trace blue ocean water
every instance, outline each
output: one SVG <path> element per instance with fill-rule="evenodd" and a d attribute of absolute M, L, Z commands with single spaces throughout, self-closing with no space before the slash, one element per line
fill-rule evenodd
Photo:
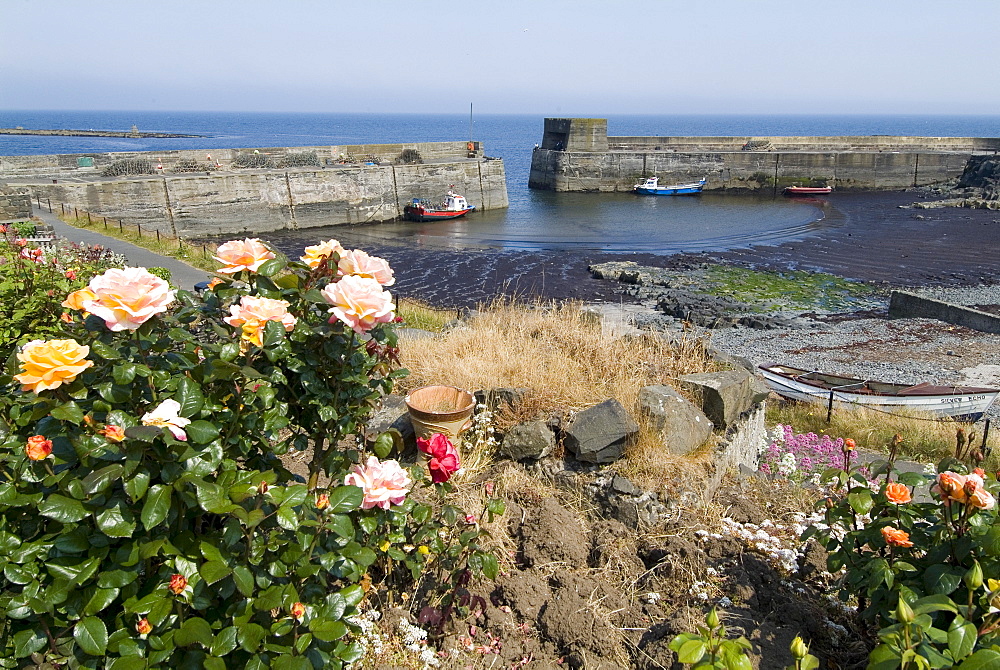
<path fill-rule="evenodd" d="M 699 198 L 637 198 L 629 194 L 558 194 L 527 189 L 532 147 L 542 139 L 543 116 L 530 115 L 450 114 L 348 114 L 32 111 L 0 110 L 0 127 L 127 130 L 134 124 L 141 130 L 205 135 L 190 139 L 143 139 L 23 136 L 0 135 L 0 156 L 65 153 L 294 146 L 462 140 L 471 139 L 483 142 L 487 154 L 505 159 L 510 208 L 502 211 L 484 212 L 447 224 L 380 224 L 358 234 L 385 240 L 392 238 L 426 246 L 524 249 L 581 249 L 667 253 L 734 248 L 801 237 L 822 224 L 824 213 L 815 206 L 778 199 L 703 193 Z M 1000 136 L 1000 116 L 759 115 L 608 115 L 608 135 L 702 135 L 706 136 L 835 135 Z"/>

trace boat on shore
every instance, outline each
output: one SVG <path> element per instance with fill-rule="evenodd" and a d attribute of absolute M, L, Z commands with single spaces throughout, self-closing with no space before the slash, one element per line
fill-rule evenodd
<path fill-rule="evenodd" d="M 898 384 L 840 376 L 775 364 L 766 364 L 758 367 L 769 387 L 783 397 L 825 405 L 854 405 L 895 415 L 903 410 L 930 414 L 938 418 L 975 421 L 979 419 L 1000 395 L 1000 389 L 984 387 L 962 387 L 933 385 L 925 382 L 914 385 Z"/>
<path fill-rule="evenodd" d="M 404 218 L 414 221 L 422 222 L 452 219 L 461 217 L 475 209 L 475 205 L 469 205 L 465 197 L 449 190 L 443 203 L 436 206 L 422 200 L 414 198 L 409 205 L 404 206 Z"/>
<path fill-rule="evenodd" d="M 795 186 L 789 186 L 784 189 L 784 195 L 789 196 L 827 194 L 832 192 L 833 188 L 830 186 L 817 187 Z"/>
<path fill-rule="evenodd" d="M 706 177 L 697 182 L 664 186 L 658 186 L 658 177 L 648 177 L 644 182 L 637 184 L 633 187 L 633 192 L 640 195 L 692 195 L 701 193 L 702 190 L 706 183 Z"/>

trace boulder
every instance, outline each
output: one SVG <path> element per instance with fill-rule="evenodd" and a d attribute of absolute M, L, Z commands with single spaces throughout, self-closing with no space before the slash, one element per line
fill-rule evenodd
<path fill-rule="evenodd" d="M 517 388 L 500 387 L 489 389 L 481 389 L 474 392 L 477 403 L 485 405 L 488 410 L 494 412 L 502 408 L 512 409 L 523 401 L 530 389 L 524 388 Z"/>
<path fill-rule="evenodd" d="M 500 453 L 514 460 L 532 459 L 537 460 L 550 454 L 555 447 L 555 436 L 545 420 L 538 420 L 515 425 L 506 433 L 499 449 Z"/>
<path fill-rule="evenodd" d="M 614 462 L 623 456 L 627 442 L 638 433 L 638 425 L 621 404 L 615 399 L 609 399 L 597 405 L 581 411 L 571 418 L 564 428 L 564 443 L 568 451 L 581 461 L 590 463 L 601 464 Z"/>
<path fill-rule="evenodd" d="M 382 433 L 390 429 L 395 429 L 402 435 L 405 449 L 416 449 L 416 438 L 404 398 L 396 395 L 388 395 L 383 398 L 379 408 L 369 420 L 365 429 L 365 437 L 368 442 L 372 442 Z"/>
<path fill-rule="evenodd" d="M 767 390 L 757 378 L 744 369 L 739 370 L 691 374 L 682 376 L 679 381 L 688 389 L 699 393 L 702 399 L 702 409 L 708 418 L 718 427 L 728 428 L 740 415 L 754 407 L 767 397 Z"/>
<path fill-rule="evenodd" d="M 691 453 L 706 441 L 712 433 L 713 424 L 702 410 L 683 397 L 671 387 L 662 385 L 654 385 L 641 388 L 638 398 L 640 412 L 649 419 L 650 424 L 660 435 L 664 445 L 671 454 L 681 455 Z"/>

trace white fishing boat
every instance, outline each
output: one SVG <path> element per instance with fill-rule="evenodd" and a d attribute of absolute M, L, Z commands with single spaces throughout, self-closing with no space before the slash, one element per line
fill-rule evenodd
<path fill-rule="evenodd" d="M 898 413 L 903 410 L 927 413 L 937 417 L 976 421 L 989 408 L 1000 394 L 1000 389 L 984 387 L 964 387 L 933 385 L 926 382 L 914 385 L 898 384 L 840 376 L 805 370 L 783 365 L 766 364 L 759 367 L 768 386 L 778 394 L 791 399 L 827 405 L 832 401 L 835 406 L 849 405 L 860 406 L 889 413 Z"/>

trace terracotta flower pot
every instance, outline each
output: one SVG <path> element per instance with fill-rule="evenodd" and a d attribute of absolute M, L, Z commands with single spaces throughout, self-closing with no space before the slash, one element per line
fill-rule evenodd
<path fill-rule="evenodd" d="M 475 400 L 473 394 L 465 390 L 450 386 L 426 386 L 414 391 L 405 398 L 409 414 L 417 438 L 428 438 L 435 433 L 442 433 L 453 441 L 457 440 L 460 434 L 471 426 L 471 418 L 475 405 Z"/>

